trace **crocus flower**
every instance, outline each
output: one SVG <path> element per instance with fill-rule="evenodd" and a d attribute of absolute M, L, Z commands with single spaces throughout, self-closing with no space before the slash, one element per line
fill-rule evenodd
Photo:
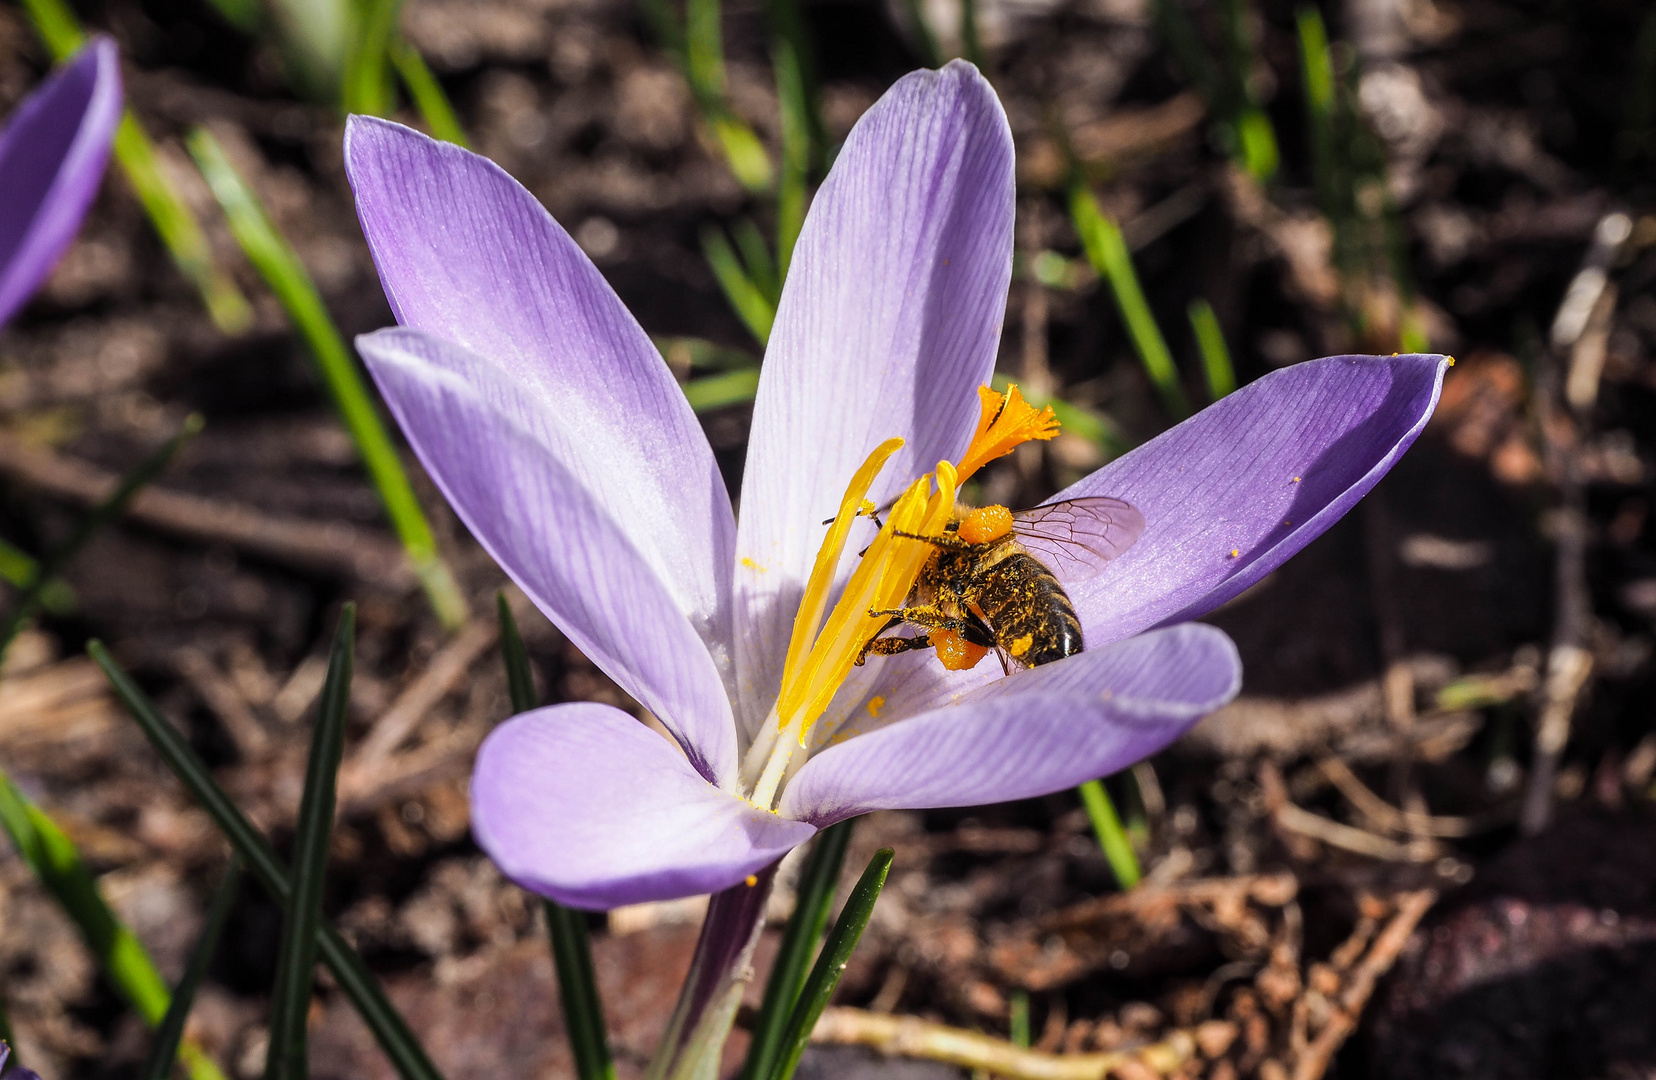
<path fill-rule="evenodd" d="M 0 1076 L 7 1080 L 41 1080 L 37 1073 L 20 1066 L 14 1066 L 8 1072 L 7 1063 L 11 1052 L 10 1048 L 4 1041 L 0 1041 Z"/>
<path fill-rule="evenodd" d="M 71 61 L 26 98 L 0 133 L 0 325 L 10 319 L 47 276 L 73 238 L 99 186 L 121 110 L 121 87 L 116 46 L 109 39 L 95 39 Z"/>
<path fill-rule="evenodd" d="M 899 604 L 931 547 L 898 533 L 942 529 L 960 476 L 1021 439 L 1050 432 L 1042 414 L 979 394 L 992 373 L 1011 270 L 1014 198 L 1013 141 L 996 95 L 972 66 L 958 62 L 901 79 L 855 126 L 812 206 L 795 251 L 762 368 L 737 519 L 707 440 L 659 353 L 589 260 L 529 193 L 488 160 L 385 121 L 352 118 L 344 151 L 362 225 L 399 326 L 359 338 L 361 352 L 418 456 L 479 542 L 579 648 L 667 727 L 671 743 L 617 708 L 584 702 L 539 709 L 502 724 L 481 748 L 472 782 L 474 835 L 514 881 L 567 904 L 591 909 L 725 889 L 757 874 L 824 825 L 873 809 L 983 804 L 1036 796 L 1110 773 L 1158 750 L 1237 692 L 1241 670 L 1234 644 L 1218 629 L 1190 622 L 1257 582 L 1349 510 L 1418 435 L 1438 397 L 1444 357 L 1330 357 L 1267 375 L 1060 494 L 1118 496 L 1143 513 L 1143 533 L 1125 554 L 1071 590 L 1088 648 L 1064 660 L 1005 675 L 993 661 L 950 673 L 930 651 L 852 662 L 878 620 L 867 611 Z M 857 513 L 889 505 L 882 530 Z"/>

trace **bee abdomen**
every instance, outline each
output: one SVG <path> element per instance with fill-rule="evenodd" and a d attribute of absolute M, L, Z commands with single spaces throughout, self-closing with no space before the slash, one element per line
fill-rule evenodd
<path fill-rule="evenodd" d="M 1006 558 L 996 565 L 978 594 L 984 618 L 995 631 L 996 643 L 1021 664 L 1032 667 L 1059 660 L 1083 650 L 1082 628 L 1069 598 L 1054 575 L 1036 559 L 1021 552 Z"/>

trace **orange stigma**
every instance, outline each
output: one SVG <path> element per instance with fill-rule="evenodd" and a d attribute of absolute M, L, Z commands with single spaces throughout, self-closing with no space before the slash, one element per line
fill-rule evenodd
<path fill-rule="evenodd" d="M 985 386 L 979 388 L 981 407 L 980 419 L 968 450 L 958 465 L 959 480 L 963 481 L 985 464 L 1010 452 L 1019 445 L 1030 440 L 1050 440 L 1058 434 L 1059 424 L 1050 405 L 1037 410 L 1023 399 L 1014 383 L 1008 386 L 1004 396 Z"/>

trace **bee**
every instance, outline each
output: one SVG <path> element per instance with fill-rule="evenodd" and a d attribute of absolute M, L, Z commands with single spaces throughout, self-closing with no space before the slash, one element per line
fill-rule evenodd
<path fill-rule="evenodd" d="M 946 669 L 961 670 L 974 666 L 991 648 L 997 652 L 1003 668 L 1041 666 L 1080 652 L 1084 647 L 1082 628 L 1058 573 L 1075 583 L 1095 574 L 1134 543 L 1146 525 L 1141 513 L 1124 501 L 1108 497 L 1082 497 L 1011 513 L 1004 505 L 959 510 L 940 536 L 905 535 L 936 547 L 901 608 L 869 611 L 872 617 L 888 616 L 888 622 L 865 644 L 856 662 L 860 666 L 869 654 L 887 656 L 934 646 Z M 885 636 L 907 623 L 923 630 L 916 636 Z"/>

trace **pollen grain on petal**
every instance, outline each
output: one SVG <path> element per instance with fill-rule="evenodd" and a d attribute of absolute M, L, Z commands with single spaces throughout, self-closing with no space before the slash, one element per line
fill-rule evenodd
<path fill-rule="evenodd" d="M 1051 405 L 1037 409 L 1024 400 L 1015 385 L 1009 385 L 1004 396 L 987 386 L 979 387 L 981 411 L 979 422 L 970 445 L 958 468 L 959 478 L 962 482 L 988 462 L 1005 455 L 1022 443 L 1033 440 L 1050 440 L 1058 434 L 1059 424 Z"/>
<path fill-rule="evenodd" d="M 886 698 L 881 695 L 875 695 L 866 702 L 866 708 L 870 716 L 877 718 L 884 707 L 886 703 Z"/>

